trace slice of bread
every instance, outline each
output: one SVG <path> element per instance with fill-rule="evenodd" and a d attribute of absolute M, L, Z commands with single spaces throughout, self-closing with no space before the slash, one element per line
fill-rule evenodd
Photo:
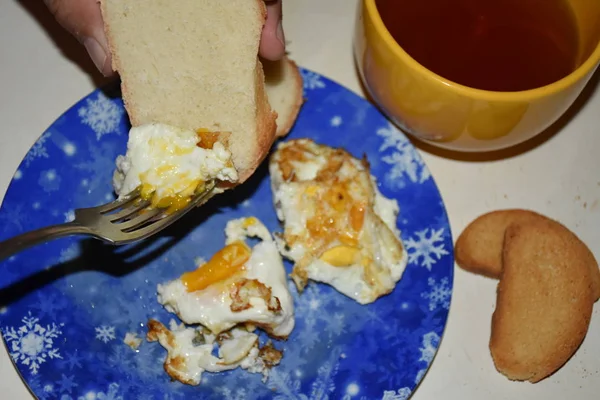
<path fill-rule="evenodd" d="M 296 63 L 286 56 L 278 61 L 262 60 L 266 78 L 266 91 L 270 104 L 277 113 L 277 136 L 280 137 L 287 135 L 293 126 L 296 120 L 302 105 L 304 101 L 303 96 L 303 81 Z"/>
<path fill-rule="evenodd" d="M 101 0 L 105 29 L 112 54 L 113 67 L 121 76 L 122 94 L 131 123 L 135 126 L 153 122 L 159 122 L 187 129 L 206 128 L 210 130 L 231 132 L 229 143 L 233 161 L 242 182 L 250 176 L 268 153 L 275 139 L 277 115 L 270 106 L 265 89 L 265 79 L 262 65 L 258 57 L 259 42 L 266 17 L 266 8 L 263 0 L 178 0 L 174 2 L 162 0 Z"/>

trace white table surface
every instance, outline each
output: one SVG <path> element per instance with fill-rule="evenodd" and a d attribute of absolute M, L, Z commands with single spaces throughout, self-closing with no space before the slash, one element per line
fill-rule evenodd
<path fill-rule="evenodd" d="M 492 158 L 479 156 L 463 157 L 421 147 L 421 152 L 433 174 L 445 200 L 455 238 L 469 221 L 487 210 L 511 207 L 531 208 L 558 219 L 574 230 L 600 257 L 600 97 L 595 78 L 572 113 L 540 140 L 502 153 Z M 0 141 L 0 194 L 4 193 L 14 172 L 24 155 L 37 138 L 58 116 L 102 81 L 82 48 L 56 25 L 40 0 L 4 1 L 0 3 Z M 488 348 L 491 315 L 494 308 L 496 282 L 469 274 L 457 268 L 454 292 L 447 329 L 432 367 L 412 399 L 416 400 L 433 399 L 472 400 L 487 399 L 562 399 L 568 396 L 578 399 L 599 398 L 592 393 L 600 391 L 600 317 L 597 304 L 586 340 L 573 359 L 554 376 L 538 384 L 510 382 L 495 370 Z M 351 41 L 357 0 L 284 0 L 284 22 L 291 56 L 303 66 L 313 69 L 336 80 L 357 93 L 361 93 L 352 58 Z M 28 400 L 32 398 L 16 372 L 4 348 L 0 345 L 0 399 Z"/>

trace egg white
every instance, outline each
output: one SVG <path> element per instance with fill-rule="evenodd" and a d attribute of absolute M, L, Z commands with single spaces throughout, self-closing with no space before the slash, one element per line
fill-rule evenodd
<path fill-rule="evenodd" d="M 222 143 L 216 141 L 212 149 L 205 149 L 197 146 L 199 136 L 196 132 L 158 123 L 153 123 L 134 127 L 130 130 L 126 154 L 117 156 L 116 167 L 113 177 L 113 186 L 117 194 L 121 197 L 131 192 L 144 183 L 155 188 L 157 197 L 161 198 L 178 194 L 190 186 L 193 182 L 210 180 L 215 179 L 233 182 L 237 181 L 238 175 L 231 161 L 231 154 Z"/>
<path fill-rule="evenodd" d="M 260 221 L 254 219 L 254 223 L 248 225 L 248 219 L 242 218 L 229 221 L 226 226 L 226 244 L 249 237 L 256 237 L 262 240 L 251 249 L 250 259 L 245 263 L 245 269 L 234 278 L 255 279 L 271 289 L 272 296 L 278 298 L 281 308 L 279 312 L 269 310 L 265 300 L 259 297 L 250 298 L 250 308 L 235 312 L 231 310 L 232 300 L 225 284 L 216 283 L 202 290 L 189 292 L 180 278 L 158 285 L 158 301 L 170 312 L 175 313 L 185 324 L 201 324 L 216 334 L 227 330 L 239 324 L 248 323 L 259 325 L 273 336 L 284 338 L 290 334 L 295 325 L 293 300 L 286 281 L 286 274 L 281 257 L 274 241 L 267 229 Z"/>
<path fill-rule="evenodd" d="M 244 329 L 238 328 L 233 328 L 226 337 L 218 340 L 217 336 L 200 328 L 187 327 L 183 324 L 177 324 L 174 320 L 170 321 L 168 329 L 158 321 L 150 320 L 150 331 L 148 335 L 150 341 L 158 341 L 167 351 L 167 356 L 164 363 L 164 369 L 172 378 L 190 385 L 199 385 L 203 372 L 220 372 L 235 369 L 239 367 L 253 373 L 261 373 L 266 378 L 269 372 L 269 368 L 261 357 L 257 335 Z M 213 355 L 216 347 L 218 355 Z"/>
<path fill-rule="evenodd" d="M 357 263 L 341 267 L 332 265 L 320 259 L 317 254 L 311 254 L 310 237 L 307 228 L 307 221 L 319 211 L 318 200 L 306 195 L 307 188 L 313 184 L 325 188 L 333 182 L 315 181 L 320 171 L 326 167 L 332 156 L 334 149 L 306 139 L 300 139 L 281 143 L 271 158 L 269 165 L 274 204 L 278 218 L 284 225 L 284 235 L 278 236 L 278 246 L 282 254 L 296 263 L 292 276 L 298 285 L 299 275 L 306 275 L 306 279 L 329 284 L 340 292 L 362 304 L 370 303 L 385 294 L 390 293 L 400 279 L 407 264 L 407 255 L 402 244 L 396 222 L 399 212 L 399 205 L 395 200 L 387 198 L 378 190 L 376 177 L 372 176 L 363 163 L 347 154 L 346 161 L 337 172 L 337 177 L 352 182 L 350 195 L 358 201 L 373 197 L 372 205 L 365 210 L 363 227 L 360 237 L 359 246 L 373 258 L 372 269 L 375 273 L 375 282 L 371 282 L 367 279 L 364 266 Z M 293 160 L 293 180 L 285 179 L 281 167 L 282 149 L 291 146 L 310 149 L 303 154 L 304 160 Z M 302 239 L 287 244 L 284 237 L 296 236 Z M 340 245 L 339 241 L 333 241 L 326 250 Z M 298 262 L 303 262 L 301 273 L 297 271 Z M 307 256 L 311 261 L 306 262 Z"/>

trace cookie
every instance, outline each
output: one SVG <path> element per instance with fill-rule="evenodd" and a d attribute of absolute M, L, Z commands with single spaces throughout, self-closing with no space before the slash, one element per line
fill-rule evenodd
<path fill-rule="evenodd" d="M 540 218 L 524 224 L 512 224 L 506 229 L 502 252 L 503 268 L 501 279 L 498 285 L 496 308 L 492 317 L 492 330 L 489 346 L 496 369 L 512 380 L 525 380 L 536 383 L 552 374 L 568 361 L 583 341 L 589 327 L 595 295 L 588 249 L 573 233 L 563 226 L 551 220 Z"/>
<path fill-rule="evenodd" d="M 455 246 L 455 258 L 458 265 L 464 270 L 496 279 L 500 279 L 502 272 L 502 255 L 505 232 L 510 225 L 519 224 L 521 225 L 541 220 L 559 226 L 555 229 L 569 230 L 565 226 L 554 220 L 533 211 L 521 209 L 508 209 L 493 211 L 482 215 L 469 224 L 457 239 Z M 585 244 L 572 234 L 583 249 L 581 256 L 586 259 L 591 272 L 591 278 L 593 282 L 595 300 L 600 299 L 600 270 L 593 254 Z"/>
<path fill-rule="evenodd" d="M 502 272 L 502 250 L 505 230 L 511 224 L 517 222 L 522 223 L 544 217 L 534 211 L 515 209 L 509 209 L 489 212 L 480 216 L 469 224 L 463 231 L 458 238 L 455 245 L 455 258 L 458 265 L 464 270 L 492 278 L 499 279 Z M 600 275 L 599 277 L 599 288 L 600 286 Z"/>

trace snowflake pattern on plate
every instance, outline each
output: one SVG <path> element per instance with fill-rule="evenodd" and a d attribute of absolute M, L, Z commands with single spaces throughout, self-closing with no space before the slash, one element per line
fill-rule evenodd
<path fill-rule="evenodd" d="M 426 229 L 415 232 L 416 239 L 412 237 L 404 241 L 409 257 L 409 263 L 414 263 L 426 268 L 431 271 L 433 265 L 443 257 L 449 254 L 448 250 L 446 250 L 443 236 L 444 232 L 444 227 L 437 230 L 431 229 Z"/>
<path fill-rule="evenodd" d="M 399 188 L 403 187 L 407 184 L 406 179 L 412 183 L 425 183 L 430 177 L 430 173 L 414 147 L 405 135 L 391 123 L 377 130 L 377 135 L 382 137 L 384 141 L 379 148 L 380 152 L 385 153 L 381 159 L 384 163 L 391 165 L 392 167 L 389 171 L 385 173 L 385 180 L 388 185 Z"/>
<path fill-rule="evenodd" d="M 114 132 L 118 132 L 119 121 L 124 113 L 123 108 L 109 98 L 101 91 L 97 91 L 95 99 L 91 96 L 85 100 L 85 106 L 81 106 L 77 111 L 82 123 L 91 127 L 96 134 L 97 141 L 101 139 L 103 135 Z"/>
<path fill-rule="evenodd" d="M 33 317 L 29 311 L 27 316 L 23 317 L 22 321 L 22 325 L 17 328 L 11 327 L 4 329 L 3 335 L 9 346 L 8 348 L 11 356 L 15 362 L 27 367 L 33 375 L 37 374 L 41 365 L 47 361 L 53 359 L 62 358 L 54 342 L 62 333 L 60 327 L 54 323 L 44 326 L 39 323 L 39 318 Z"/>
<path fill-rule="evenodd" d="M 310 284 L 301 295 L 289 281 L 295 303 L 296 326 L 287 342 L 274 342 L 284 353 L 284 358 L 264 383 L 259 375 L 239 370 L 204 375 L 200 386 L 193 387 L 170 381 L 162 368 L 165 352 L 157 343 L 143 342 L 135 352 L 122 341 L 128 331 L 144 338 L 149 317 L 166 322 L 172 317 L 156 301 L 156 285 L 193 268 L 197 259 L 207 258 L 224 245 L 223 227 L 229 219 L 252 215 L 261 219 L 272 232 L 281 230 L 271 203 L 270 185 L 266 164 L 240 189 L 226 193 L 186 217 L 161 234 L 142 243 L 115 248 L 93 239 L 68 237 L 29 249 L 2 262 L 0 278 L 0 330 L 17 368 L 32 391 L 40 400 L 209 399 L 280 399 L 407 400 L 431 364 L 442 337 L 451 300 L 453 277 L 452 238 L 443 202 L 425 164 L 405 136 L 395 128 L 369 103 L 332 81 L 312 71 L 302 69 L 306 102 L 289 138 L 309 137 L 320 143 L 345 148 L 358 158 L 366 153 L 382 194 L 397 200 L 402 211 L 397 223 L 411 260 L 394 292 L 364 307 L 323 284 Z M 125 152 L 129 126 L 116 85 L 91 93 L 59 118 L 31 149 L 15 174 L 0 209 L 0 240 L 31 229 L 71 220 L 75 208 L 94 206 L 114 197 L 110 183 L 116 156 Z"/>

